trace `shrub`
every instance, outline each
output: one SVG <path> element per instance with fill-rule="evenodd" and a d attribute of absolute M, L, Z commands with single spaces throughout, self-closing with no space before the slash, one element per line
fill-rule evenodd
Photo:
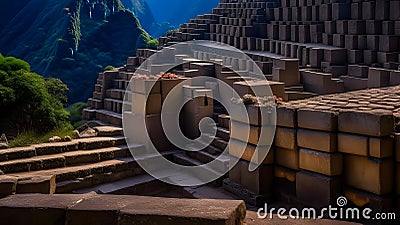
<path fill-rule="evenodd" d="M 68 90 L 67 86 L 57 79 L 52 78 L 46 79 L 39 75 L 30 71 L 30 65 L 24 61 L 11 57 L 4 57 L 0 54 L 0 96 L 2 100 L 0 102 L 0 124 L 12 124 L 13 127 L 4 127 L 5 130 L 15 130 L 17 134 L 28 131 L 47 132 L 60 125 L 68 122 L 69 114 L 64 108 L 64 104 L 68 103 L 66 95 Z"/>
<path fill-rule="evenodd" d="M 105 71 L 108 71 L 116 69 L 115 68 L 115 67 L 110 65 L 106 67 L 105 66 Z"/>

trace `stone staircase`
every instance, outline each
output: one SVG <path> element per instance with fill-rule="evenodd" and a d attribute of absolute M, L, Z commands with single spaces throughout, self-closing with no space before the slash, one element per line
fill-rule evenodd
<path fill-rule="evenodd" d="M 4 196 L 13 193 L 70 193 L 77 190 L 83 189 L 102 184 L 137 176 L 145 173 L 132 157 L 128 147 L 122 135 L 122 128 L 104 127 L 97 128 L 99 137 L 85 138 L 77 139 L 70 142 L 40 144 L 29 147 L 7 149 L 0 152 L 0 169 L 4 175 L 0 175 L 0 195 Z M 172 154 L 171 152 L 164 152 L 164 156 Z M 141 146 L 136 146 L 140 151 Z"/>

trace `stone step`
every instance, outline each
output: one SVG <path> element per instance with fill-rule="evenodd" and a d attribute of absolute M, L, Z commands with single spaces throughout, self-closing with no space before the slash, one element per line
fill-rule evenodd
<path fill-rule="evenodd" d="M 125 164 L 117 164 L 115 169 L 111 166 L 110 168 L 115 170 L 110 171 L 107 166 L 106 169 L 96 168 L 91 169 L 97 173 L 84 173 L 77 177 L 70 177 L 66 178 L 62 177 L 57 180 L 57 193 L 70 193 L 77 190 L 90 188 L 97 185 L 104 184 L 104 186 L 108 186 L 105 183 L 115 182 L 121 180 L 131 178 L 144 173 L 144 172 L 138 164 L 137 161 L 148 160 L 152 158 L 160 157 L 159 155 L 151 154 L 144 154 L 146 155 L 136 156 L 135 159 L 129 157 L 117 158 L 114 160 L 120 160 L 125 161 Z M 162 157 L 170 159 L 175 152 L 176 151 L 168 151 L 162 153 Z M 141 149 L 143 146 L 139 145 L 133 148 Z M 93 163 L 94 166 L 98 165 L 102 165 L 98 163 Z M 108 160 L 111 162 L 113 160 Z"/>
<path fill-rule="evenodd" d="M 42 170 L 65 167 L 70 165 L 79 164 L 91 163 L 109 160 L 118 157 L 126 157 L 130 155 L 128 146 L 121 146 L 119 147 L 110 147 L 91 150 L 77 150 L 69 152 L 65 152 L 57 154 L 48 155 L 36 156 L 30 158 L 13 160 L 2 162 L 0 164 L 0 168 L 5 174 L 22 172 L 26 172 Z"/>
<path fill-rule="evenodd" d="M 89 194 L 65 195 L 46 195 L 32 194 L 11 196 L 0 200 L 0 221 L 5 224 L 21 225 L 30 224 L 52 225 L 67 224 L 107 224 L 111 225 L 124 224 L 152 224 L 175 225 L 189 224 L 204 225 L 208 224 L 217 225 L 235 224 L 239 225 L 244 224 L 246 213 L 246 207 L 243 201 L 235 200 L 214 200 L 204 199 L 200 201 L 195 199 L 186 199 L 168 198 L 122 195 L 118 196 L 114 195 L 99 195 L 91 193 Z"/>
<path fill-rule="evenodd" d="M 163 182 L 159 180 L 148 174 L 141 174 L 132 177 L 128 177 L 120 180 L 109 182 L 101 184 L 87 188 L 77 190 L 73 190 L 72 193 L 77 194 L 83 194 L 88 193 L 95 192 L 99 194 L 127 195 L 127 194 L 131 195 L 150 196 L 157 196 L 161 193 L 164 193 L 170 191 L 170 189 L 175 187 Z"/>
<path fill-rule="evenodd" d="M 230 133 L 229 129 L 224 128 L 220 127 L 217 128 L 217 132 L 216 136 L 222 139 L 222 140 L 229 141 L 230 137 Z"/>
<path fill-rule="evenodd" d="M 96 119 L 104 122 L 110 124 L 117 126 L 122 126 L 122 115 L 111 111 L 102 109 L 103 110 L 96 110 L 96 116 L 95 114 Z"/>
<path fill-rule="evenodd" d="M 97 136 L 100 137 L 108 137 L 123 136 L 123 129 L 120 127 L 112 126 L 108 126 L 102 125 L 104 126 L 97 126 L 92 128 L 97 132 Z"/>
<path fill-rule="evenodd" d="M 204 174 L 211 174 L 209 173 L 215 174 L 219 174 L 223 171 L 225 170 L 225 166 L 228 166 L 229 162 L 225 157 L 223 160 L 220 164 L 216 164 L 212 167 L 209 165 L 206 166 L 203 162 L 199 161 L 197 158 L 193 158 L 188 155 L 184 153 L 180 153 L 182 154 L 175 154 L 173 157 L 174 162 L 175 162 L 181 165 L 188 166 L 195 166 L 199 167 L 198 174 L 190 174 L 191 178 L 196 178 L 193 176 L 197 176 L 201 177 Z M 202 152 L 204 153 L 203 157 L 206 153 Z M 203 172 L 200 170 L 204 170 Z"/>

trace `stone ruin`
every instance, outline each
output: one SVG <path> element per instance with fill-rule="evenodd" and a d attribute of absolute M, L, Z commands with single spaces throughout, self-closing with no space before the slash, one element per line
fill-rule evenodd
<path fill-rule="evenodd" d="M 240 127 L 242 122 L 232 120 L 218 104 L 201 105 L 203 101 L 194 100 L 183 112 L 186 123 L 196 125 L 203 116 L 212 116 L 218 125 L 216 138 L 210 146 L 201 151 L 184 153 L 174 150 L 160 129 L 159 115 L 164 98 L 170 90 L 156 87 L 148 101 L 148 107 L 144 113 L 152 139 L 166 158 L 183 165 L 199 165 L 215 160 L 227 145 L 231 155 L 236 156 L 236 144 L 244 143 L 248 146 L 239 163 L 224 177 L 215 183 L 250 204 L 257 205 L 275 201 L 320 208 L 335 205 L 338 196 L 347 197 L 350 206 L 371 208 L 377 212 L 400 212 L 400 112 L 400 56 L 400 1 L 394 0 L 371 1 L 319 0 L 222 0 L 210 14 L 200 15 L 164 37 L 159 38 L 160 49 L 174 51 L 173 44 L 194 40 L 208 40 L 228 44 L 242 50 L 256 62 L 268 80 L 274 95 L 283 99 L 277 105 L 277 127 L 273 147 L 263 164 L 254 172 L 247 171 L 260 139 L 259 106 L 247 106 L 251 118 L 255 118 L 251 124 L 251 134 L 249 139 L 243 139 L 241 135 L 230 132 L 232 127 Z M 126 179 L 138 179 L 147 180 L 146 174 L 130 156 L 121 129 L 117 128 L 117 134 L 74 141 L 67 146 L 60 144 L 47 144 L 0 152 L 0 169 L 6 175 L 0 180 L 0 184 L 9 189 L 3 195 L 14 193 L 83 193 L 92 190 L 102 193 L 123 193 L 124 188 L 114 188 L 103 184 Z M 138 49 L 135 57 L 128 58 L 125 66 L 111 71 L 100 73 L 88 108 L 83 111 L 84 119 L 103 125 L 122 126 L 122 115 L 125 91 L 135 72 L 156 50 Z M 233 70 L 253 72 L 254 68 L 232 57 L 222 57 L 196 50 L 192 56 L 176 54 L 174 61 L 183 64 L 171 71 L 188 79 L 200 76 L 209 76 L 221 79 L 243 95 L 251 92 L 249 87 L 268 85 L 261 82 L 247 80 L 238 76 Z M 213 84 L 205 82 L 192 90 L 215 94 L 219 91 Z M 197 129 L 186 129 L 184 133 L 195 138 L 198 134 Z M 145 190 L 160 184 L 148 182 Z M 203 106 L 201 114 L 192 113 Z M 144 194 L 138 190 L 132 194 Z M 219 66 L 217 61 L 227 66 Z"/>

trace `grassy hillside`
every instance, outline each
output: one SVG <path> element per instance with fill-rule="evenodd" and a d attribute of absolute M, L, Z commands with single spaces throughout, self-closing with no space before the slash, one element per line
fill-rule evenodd
<path fill-rule="evenodd" d="M 20 4 L 14 3 L 10 4 L 0 3 L 1 9 L 10 13 L 0 14 L 0 21 L 6 21 L 0 25 L 0 51 L 5 55 L 11 55 L 22 58 L 30 63 L 33 71 L 42 74 L 47 77 L 56 77 L 64 81 L 70 89 L 69 96 L 70 102 L 85 101 L 91 95 L 98 72 L 103 70 L 107 65 L 123 65 L 127 57 L 135 54 L 136 48 L 145 46 L 150 37 L 142 28 L 136 16 L 124 7 L 120 0 L 66 0 L 62 1 L 56 0 L 23 0 Z"/>

